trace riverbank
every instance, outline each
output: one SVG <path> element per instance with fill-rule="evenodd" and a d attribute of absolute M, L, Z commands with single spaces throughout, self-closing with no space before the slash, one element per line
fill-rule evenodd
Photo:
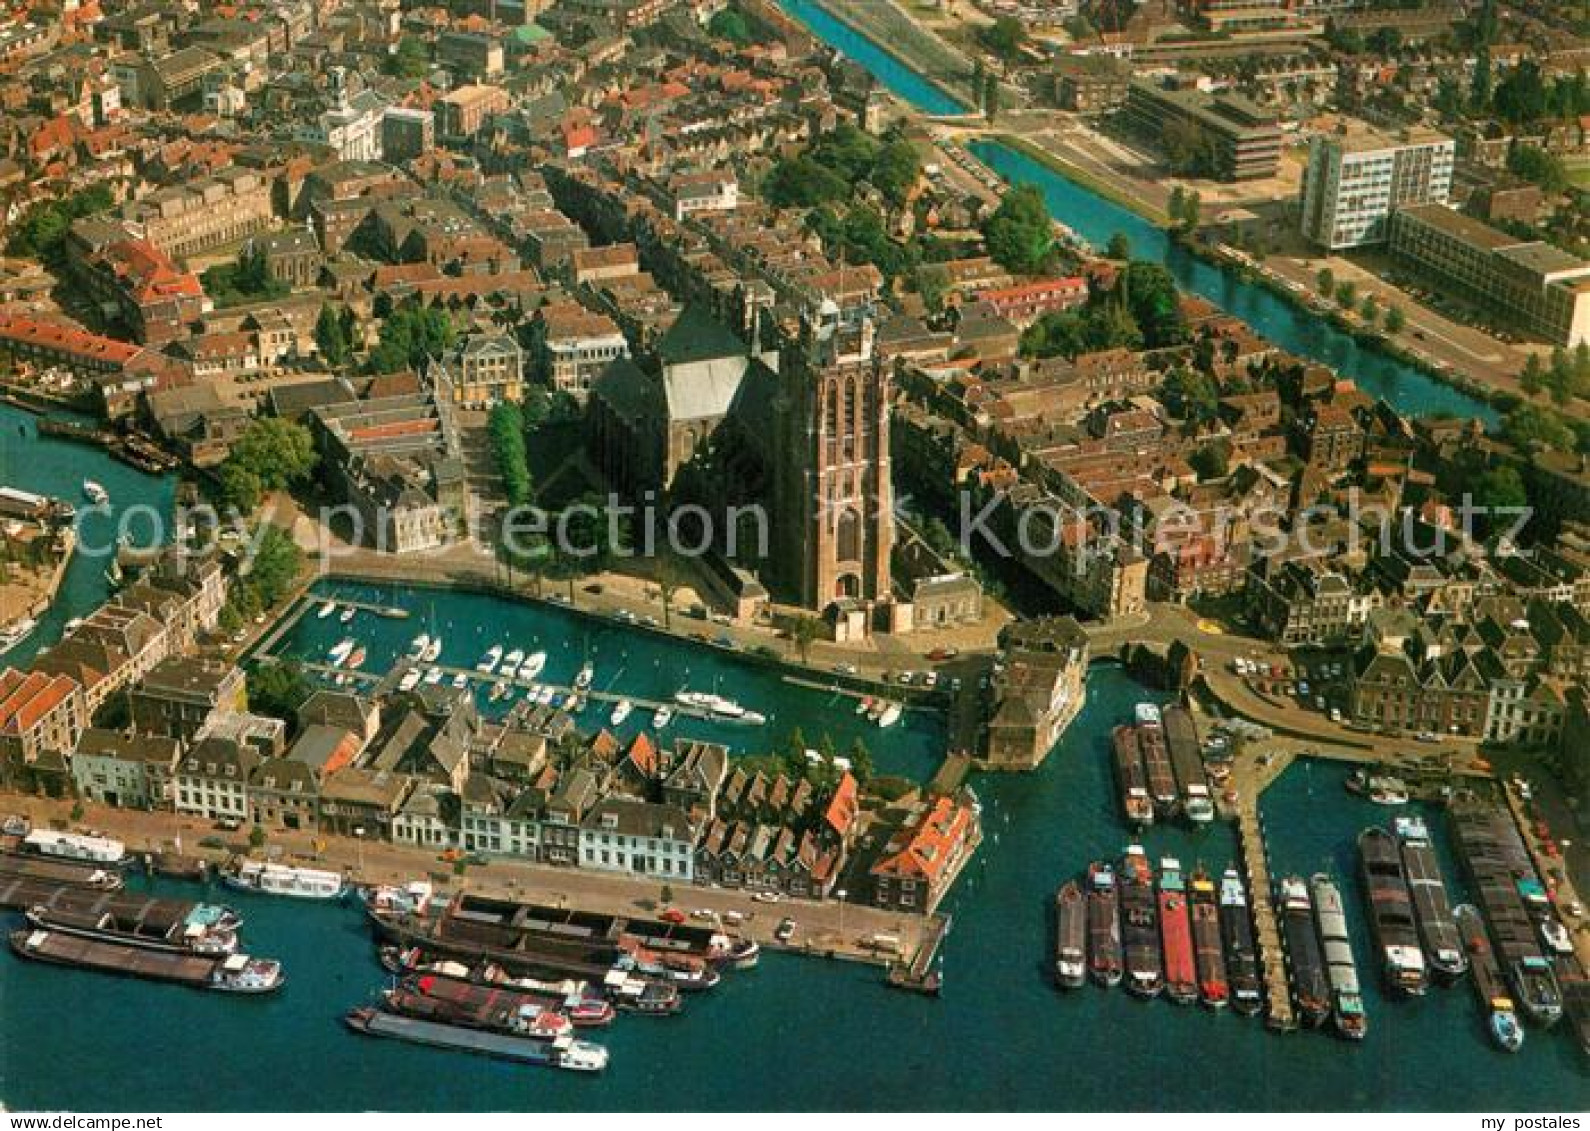
<path fill-rule="evenodd" d="M 1160 228 L 1168 228 L 1170 220 L 1167 214 L 1140 196 L 1133 195 L 1114 182 L 1091 173 L 1056 153 L 1020 136 L 1008 133 L 997 133 L 993 140 L 1016 151 L 1085 189 L 1133 212 L 1148 222 Z"/>
<path fill-rule="evenodd" d="M 971 79 L 975 70 L 974 64 L 932 32 L 926 29 L 891 0 L 805 0 L 857 33 L 863 36 L 958 103 L 958 112 L 970 113 L 980 100 L 981 92 L 973 89 Z"/>

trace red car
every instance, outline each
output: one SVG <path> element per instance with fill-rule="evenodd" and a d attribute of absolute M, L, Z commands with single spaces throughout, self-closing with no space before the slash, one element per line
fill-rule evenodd
<path fill-rule="evenodd" d="M 660 914 L 660 918 L 664 921 L 675 924 L 682 924 L 686 922 L 687 918 L 686 914 L 678 908 L 671 907 L 666 909 Z"/>

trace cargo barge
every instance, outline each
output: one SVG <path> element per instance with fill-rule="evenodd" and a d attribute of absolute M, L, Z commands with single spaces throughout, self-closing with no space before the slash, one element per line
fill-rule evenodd
<path fill-rule="evenodd" d="M 1425 822 L 1417 816 L 1397 817 L 1393 822 L 1426 960 L 1431 970 L 1449 980 L 1460 977 L 1468 966 L 1439 865 Z"/>
<path fill-rule="evenodd" d="M 1179 704 L 1172 704 L 1162 710 L 1162 729 L 1177 784 L 1181 811 L 1189 821 L 1199 824 L 1211 823 L 1215 816 L 1215 808 L 1203 762 L 1200 739 L 1195 719 L 1189 709 Z"/>
<path fill-rule="evenodd" d="M 1252 919 L 1245 890 L 1238 872 L 1233 867 L 1223 874 L 1220 889 L 1220 923 L 1233 1010 L 1244 1015 L 1255 1015 L 1263 1006 L 1263 993 Z"/>
<path fill-rule="evenodd" d="M 1230 989 L 1222 948 L 1219 906 L 1215 884 L 1201 865 L 1192 874 L 1190 889 L 1191 924 L 1198 978 L 1199 994 L 1204 1004 L 1213 1008 L 1223 1008 L 1229 1003 Z"/>
<path fill-rule="evenodd" d="M 1561 990 L 1518 885 L 1521 880 L 1539 880 L 1511 814 L 1496 806 L 1456 806 L 1451 811 L 1457 847 L 1495 949 L 1496 960 L 1512 990 L 1512 1000 L 1527 1020 L 1549 1027 L 1561 1018 L 1563 1009 Z"/>
<path fill-rule="evenodd" d="M 1148 999 L 1157 996 L 1164 990 L 1164 971 L 1161 957 L 1157 907 L 1150 864 L 1141 846 L 1132 845 L 1125 850 L 1120 871 L 1120 902 L 1126 974 L 1125 983 L 1129 992 Z"/>
<path fill-rule="evenodd" d="M 1179 1004 L 1189 1004 L 1198 1001 L 1199 991 L 1185 884 L 1178 859 L 1168 857 L 1161 860 L 1158 905 L 1164 961 L 1165 989 L 1171 1000 Z"/>
<path fill-rule="evenodd" d="M 1332 1012 L 1335 1028 L 1340 1035 L 1351 1040 L 1363 1040 L 1367 1032 L 1367 1019 L 1340 891 L 1328 875 L 1321 873 L 1311 877 L 1311 891 L 1323 957 L 1332 997 Z"/>
<path fill-rule="evenodd" d="M 1092 979 L 1101 986 L 1112 987 L 1120 984 L 1124 971 L 1120 915 L 1119 893 L 1113 868 L 1106 861 L 1095 861 L 1089 866 L 1087 902 L 1089 969 Z"/>
<path fill-rule="evenodd" d="M 1464 946 L 1473 983 L 1481 1008 L 1487 1015 L 1487 1028 L 1494 1042 L 1505 1051 L 1517 1052 L 1523 1045 L 1525 1033 L 1517 1017 L 1503 974 L 1492 949 L 1480 911 L 1472 905 L 1462 904 L 1454 910 L 1454 920 Z"/>
<path fill-rule="evenodd" d="M 585 1072 L 599 1072 L 608 1064 L 608 1051 L 601 1046 L 565 1036 L 552 1040 L 541 1040 L 459 1027 L 392 1014 L 374 1008 L 366 1007 L 350 1011 L 343 1020 L 350 1029 L 362 1034 L 493 1057 L 499 1059 Z"/>
<path fill-rule="evenodd" d="M 1565 1014 L 1583 1053 L 1590 1057 L 1590 977 L 1575 957 L 1565 956 L 1559 959 L 1558 976 L 1562 992 Z"/>
<path fill-rule="evenodd" d="M 461 1009 L 520 1009 L 531 1006 L 564 1014 L 575 1027 L 605 1027 L 613 1022 L 616 1013 L 610 1002 L 592 991 L 586 983 L 542 983 L 533 989 L 510 980 L 493 978 L 489 967 L 484 973 L 487 980 L 475 981 L 469 978 L 469 969 L 458 964 L 448 964 L 454 969 L 412 976 L 402 985 L 419 994 Z"/>
<path fill-rule="evenodd" d="M 1068 989 L 1081 987 L 1086 979 L 1086 957 L 1087 913 L 1081 889 L 1074 879 L 1062 886 L 1055 898 L 1056 934 L 1055 963 L 1055 977 L 1059 986 Z"/>
<path fill-rule="evenodd" d="M 1281 924 L 1294 1003 L 1306 1024 L 1318 1027 L 1330 1013 L 1330 991 L 1309 893 L 1302 879 L 1294 876 L 1283 879 L 1278 886 Z"/>
<path fill-rule="evenodd" d="M 1387 830 L 1375 827 L 1362 830 L 1357 842 L 1367 907 L 1386 982 L 1391 989 L 1411 995 L 1422 995 L 1427 989 L 1426 967 L 1415 920 L 1412 900 L 1395 840 Z"/>
<path fill-rule="evenodd" d="M 588 966 L 578 973 L 537 960 L 535 956 L 497 951 L 486 954 L 478 946 L 452 945 L 443 940 L 420 945 L 388 946 L 381 949 L 382 966 L 399 975 L 430 973 L 493 984 L 582 985 L 597 988 L 617 1010 L 644 1015 L 665 1016 L 678 1012 L 682 1006 L 681 993 L 673 983 L 601 966 Z"/>
<path fill-rule="evenodd" d="M 236 952 L 241 917 L 228 908 L 209 904 L 196 904 L 182 917 L 168 917 L 157 913 L 164 908 L 147 909 L 139 915 L 126 915 L 110 910 L 85 913 L 67 909 L 36 905 L 28 909 L 25 916 L 32 926 L 62 934 L 149 949 L 212 956 L 223 956 Z"/>
<path fill-rule="evenodd" d="M 0 890 L 19 880 L 52 887 L 71 887 L 115 892 L 124 886 L 123 876 L 118 869 L 98 865 L 51 858 L 36 854 L 0 852 Z"/>
<path fill-rule="evenodd" d="M 1112 732 L 1112 744 L 1117 778 L 1125 820 L 1140 826 L 1150 826 L 1154 820 L 1154 804 L 1148 793 L 1147 780 L 1140 749 L 1137 729 L 1130 725 L 1119 725 Z"/>
<path fill-rule="evenodd" d="M 1136 731 L 1149 793 L 1158 819 L 1167 819 L 1174 816 L 1178 810 L 1179 795 L 1158 708 L 1152 704 L 1141 703 L 1136 706 Z"/>
<path fill-rule="evenodd" d="M 24 959 L 92 971 L 174 983 L 202 989 L 241 994 L 263 994 L 278 990 L 285 981 L 279 962 L 236 953 L 220 957 L 150 949 L 143 947 L 69 935 L 31 926 L 11 932 L 9 942 L 14 953 Z"/>

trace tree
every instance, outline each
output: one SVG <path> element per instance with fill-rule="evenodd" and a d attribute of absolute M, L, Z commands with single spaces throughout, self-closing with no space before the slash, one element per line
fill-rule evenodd
<path fill-rule="evenodd" d="M 264 252 L 251 242 L 242 249 L 234 263 L 216 265 L 205 271 L 202 280 L 205 290 L 219 306 L 224 306 L 262 299 L 277 298 L 290 293 L 291 288 L 273 275 Z"/>
<path fill-rule="evenodd" d="M 995 121 L 1001 108 L 1001 101 L 999 81 L 997 76 L 990 74 L 985 76 L 981 94 L 983 108 L 986 119 L 991 123 Z"/>
<path fill-rule="evenodd" d="M 245 514 L 256 508 L 265 492 L 290 488 L 307 480 L 316 469 L 319 460 L 308 428 L 286 419 L 271 417 L 255 419 L 233 445 L 231 451 L 217 472 L 223 501 Z"/>
<path fill-rule="evenodd" d="M 746 46 L 754 41 L 750 27 L 743 13 L 731 5 L 722 9 L 713 15 L 708 25 L 709 32 L 715 37 L 726 40 L 738 46 Z"/>
<path fill-rule="evenodd" d="M 82 190 L 62 200 L 41 201 L 29 207 L 15 226 L 5 248 L 12 254 L 33 257 L 52 264 L 60 262 L 66 236 L 73 221 L 111 208 L 116 200 L 107 185 L 99 184 Z"/>
<path fill-rule="evenodd" d="M 1387 307 L 1384 314 L 1384 326 L 1387 333 L 1393 335 L 1400 333 L 1406 326 L 1406 318 L 1401 308 L 1394 304 Z"/>
<path fill-rule="evenodd" d="M 1335 289 L 1335 297 L 1338 305 L 1345 309 L 1351 309 L 1355 304 L 1357 292 L 1356 284 L 1349 280 L 1340 282 Z"/>
<path fill-rule="evenodd" d="M 673 904 L 675 897 L 675 892 L 669 884 L 663 884 L 660 893 L 661 902 L 665 905 Z"/>
<path fill-rule="evenodd" d="M 809 663 L 810 645 L 822 636 L 822 624 L 817 618 L 806 616 L 798 616 L 790 623 L 789 630 L 790 637 L 798 652 L 803 664 Z"/>
<path fill-rule="evenodd" d="M 1184 368 L 1178 368 L 1171 371 L 1161 386 L 1161 394 L 1169 408 L 1183 418 L 1197 426 L 1214 420 L 1219 411 L 1219 388 L 1208 374 Z"/>
<path fill-rule="evenodd" d="M 217 471 L 221 502 L 242 514 L 251 514 L 263 501 L 264 489 L 257 475 L 247 468 L 228 459 Z"/>
<path fill-rule="evenodd" d="M 1334 273 L 1328 266 L 1320 269 L 1316 276 L 1316 282 L 1319 292 L 1327 297 L 1334 293 L 1336 282 Z"/>
<path fill-rule="evenodd" d="M 1112 234 L 1106 246 L 1106 256 L 1111 259 L 1121 261 L 1129 260 L 1131 253 L 1131 242 L 1124 232 L 1118 231 Z"/>
<path fill-rule="evenodd" d="M 287 595 L 296 581 L 303 564 L 302 551 L 287 532 L 274 525 L 268 525 L 261 535 L 252 560 L 245 563 L 241 575 L 244 586 L 254 599 L 256 607 L 263 609 L 271 608 Z"/>
<path fill-rule="evenodd" d="M 1483 114 L 1490 106 L 1492 95 L 1492 69 L 1489 49 L 1485 47 L 1477 53 L 1471 79 L 1469 95 L 1469 108 L 1472 114 Z"/>
<path fill-rule="evenodd" d="M 1550 108 L 1550 97 L 1540 65 L 1535 60 L 1526 58 L 1510 70 L 1495 86 L 1491 102 L 1496 115 L 1515 127 L 1527 127 L 1547 116 Z"/>
<path fill-rule="evenodd" d="M 864 786 L 872 779 L 874 772 L 874 763 L 870 750 L 859 737 L 853 743 L 848 754 L 851 772 L 859 784 Z"/>
<path fill-rule="evenodd" d="M 1186 191 L 1179 185 L 1175 185 L 1170 191 L 1167 203 L 1167 213 L 1173 225 L 1179 225 L 1184 212 L 1186 197 Z"/>
<path fill-rule="evenodd" d="M 1547 193 L 1560 193 L 1566 190 L 1570 183 L 1566 167 L 1561 158 L 1535 146 L 1515 143 L 1509 152 L 1507 164 L 1510 171 L 1517 176 L 1535 184 Z"/>
<path fill-rule="evenodd" d="M 1202 480 L 1209 480 L 1223 478 L 1229 473 L 1230 450 L 1228 445 L 1221 441 L 1216 441 L 1198 447 L 1188 458 L 1189 464 Z"/>
<path fill-rule="evenodd" d="M 1528 500 L 1525 485 L 1519 472 L 1511 466 L 1501 466 L 1484 471 L 1475 482 L 1472 494 L 1475 504 L 1487 510 L 1503 510 L 1521 508 L 1527 505 Z"/>
<path fill-rule="evenodd" d="M 510 506 L 518 508 L 532 501 L 532 481 L 529 469 L 525 435 L 525 421 L 520 405 L 510 402 L 502 402 L 492 408 L 488 416 L 487 430 L 490 446 L 504 485 L 504 492 Z"/>
<path fill-rule="evenodd" d="M 978 36 L 983 45 L 995 55 L 1008 62 L 1018 62 L 1022 56 L 1022 49 L 1027 37 L 1024 27 L 1018 19 L 1008 16 L 1000 16 L 993 23 L 979 30 Z"/>
<path fill-rule="evenodd" d="M 397 45 L 397 49 L 384 60 L 383 68 L 388 75 L 404 79 L 415 80 L 422 79 L 429 73 L 431 64 L 429 49 L 424 41 L 413 35 L 404 35 Z"/>
<path fill-rule="evenodd" d="M 1201 217 L 1201 195 L 1198 191 L 1194 190 L 1187 194 L 1184 204 L 1182 219 L 1183 225 L 1186 230 L 1191 231 L 1198 227 Z"/>
<path fill-rule="evenodd" d="M 260 665 L 249 671 L 247 677 L 247 699 L 251 712 L 289 721 L 294 720 L 298 709 L 314 690 L 300 665 L 292 661 L 279 661 Z"/>
<path fill-rule="evenodd" d="M 1557 413 L 1534 405 L 1524 404 L 1509 412 L 1503 420 L 1502 433 L 1507 440 L 1525 451 L 1541 446 L 1564 451 L 1573 451 L 1577 442 L 1577 436 L 1573 428 Z"/>
<path fill-rule="evenodd" d="M 328 304 L 322 306 L 314 332 L 317 348 L 328 365 L 338 370 L 352 361 L 353 348 L 344 323 L 333 307 Z"/>
<path fill-rule="evenodd" d="M 265 846 L 267 839 L 266 834 L 262 826 L 254 825 L 250 830 L 248 836 L 248 842 L 251 848 L 257 851 Z"/>
<path fill-rule="evenodd" d="M 1002 266 L 1019 274 L 1037 274 L 1044 269 L 1053 248 L 1053 226 L 1041 193 L 1033 184 L 1021 184 L 1007 192 L 996 210 L 983 222 L 982 233 L 990 256 Z"/>
<path fill-rule="evenodd" d="M 1366 294 L 1360 303 L 1359 310 L 1360 317 L 1367 323 L 1372 325 L 1378 320 L 1379 310 L 1375 297 L 1371 294 Z"/>
<path fill-rule="evenodd" d="M 921 163 L 915 146 L 902 138 L 887 143 L 879 149 L 867 177 L 893 209 L 905 208 L 921 175 Z"/>
<path fill-rule="evenodd" d="M 1137 260 L 1130 263 L 1120 277 L 1116 288 L 1123 288 L 1128 307 L 1141 333 L 1145 348 L 1155 349 L 1178 345 L 1186 340 L 1187 330 L 1174 277 L 1164 265 L 1143 260 Z"/>
<path fill-rule="evenodd" d="M 1527 358 L 1520 375 L 1521 388 L 1530 396 L 1538 395 L 1545 387 L 1545 371 L 1538 354 L 1532 352 Z"/>
<path fill-rule="evenodd" d="M 379 345 L 369 354 L 368 367 L 371 373 L 389 373 L 407 369 L 418 370 L 424 367 L 428 359 L 439 357 L 446 353 L 456 339 L 456 328 L 446 312 L 434 307 L 404 306 L 395 310 L 382 324 Z"/>

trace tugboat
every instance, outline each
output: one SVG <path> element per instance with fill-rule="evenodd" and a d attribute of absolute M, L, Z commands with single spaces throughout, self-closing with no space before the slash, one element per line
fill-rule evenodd
<path fill-rule="evenodd" d="M 1475 989 L 1481 1008 L 1487 1012 L 1487 1028 L 1494 1042 L 1505 1051 L 1518 1052 L 1526 1037 L 1515 1011 L 1483 921 L 1477 907 L 1463 903 L 1454 909 L 1454 921 L 1465 950 Z"/>
<path fill-rule="evenodd" d="M 1191 881 L 1191 924 L 1198 974 L 1200 995 L 1204 1004 L 1213 1008 L 1223 1008 L 1229 1003 L 1230 989 L 1222 949 L 1220 916 L 1215 885 L 1201 865 L 1193 873 Z"/>
<path fill-rule="evenodd" d="M 1424 821 L 1417 816 L 1396 817 L 1393 824 L 1398 840 L 1426 960 L 1431 969 L 1448 980 L 1461 976 L 1468 967 L 1437 859 Z"/>
<path fill-rule="evenodd" d="M 1412 900 L 1394 839 L 1386 830 L 1372 826 L 1361 833 L 1358 840 L 1364 889 L 1368 898 L 1368 908 L 1377 943 L 1381 950 L 1385 978 L 1390 988 L 1412 995 L 1422 995 L 1427 987 L 1426 968 L 1415 921 Z"/>
<path fill-rule="evenodd" d="M 1283 879 L 1280 884 L 1280 900 L 1283 933 L 1294 1001 L 1306 1024 L 1317 1027 L 1330 1013 L 1330 994 L 1309 894 L 1303 880 L 1294 876 Z"/>
<path fill-rule="evenodd" d="M 1198 1001 L 1199 992 L 1186 891 L 1178 859 L 1167 857 L 1161 860 L 1158 904 L 1164 955 L 1166 991 L 1171 1000 L 1179 1004 L 1189 1004 Z"/>
<path fill-rule="evenodd" d="M 1157 912 L 1150 865 L 1142 846 L 1132 845 L 1127 848 L 1122 860 L 1120 898 L 1127 989 L 1138 997 L 1153 998 L 1164 990 L 1164 975 L 1161 955 Z"/>
<path fill-rule="evenodd" d="M 1253 1015 L 1262 1008 L 1262 988 L 1252 923 L 1245 891 L 1237 871 L 1232 867 L 1223 873 L 1220 890 L 1220 921 L 1233 1010 L 1244 1015 Z"/>
<path fill-rule="evenodd" d="M 1152 825 L 1154 818 L 1154 808 L 1148 790 L 1136 729 L 1129 725 L 1120 725 L 1112 730 L 1112 743 L 1123 808 L 1127 820 L 1139 826 Z"/>
<path fill-rule="evenodd" d="M 1086 960 L 1085 947 L 1087 926 L 1085 905 L 1080 887 L 1075 880 L 1069 880 L 1057 893 L 1055 904 L 1056 920 L 1056 943 L 1055 970 L 1057 982 L 1062 989 L 1080 988 L 1086 980 Z"/>
<path fill-rule="evenodd" d="M 1351 1040 L 1363 1040 L 1367 1031 L 1367 1020 L 1355 962 L 1351 948 L 1340 892 L 1329 876 L 1322 873 L 1313 875 L 1311 883 L 1315 911 L 1326 969 L 1332 995 L 1332 1007 L 1335 1026 L 1339 1035 Z"/>
<path fill-rule="evenodd" d="M 1106 987 L 1113 987 L 1121 982 L 1124 970 L 1119 910 L 1119 897 L 1114 872 L 1107 861 L 1095 861 L 1089 866 L 1087 909 L 1090 974 L 1095 982 Z"/>

